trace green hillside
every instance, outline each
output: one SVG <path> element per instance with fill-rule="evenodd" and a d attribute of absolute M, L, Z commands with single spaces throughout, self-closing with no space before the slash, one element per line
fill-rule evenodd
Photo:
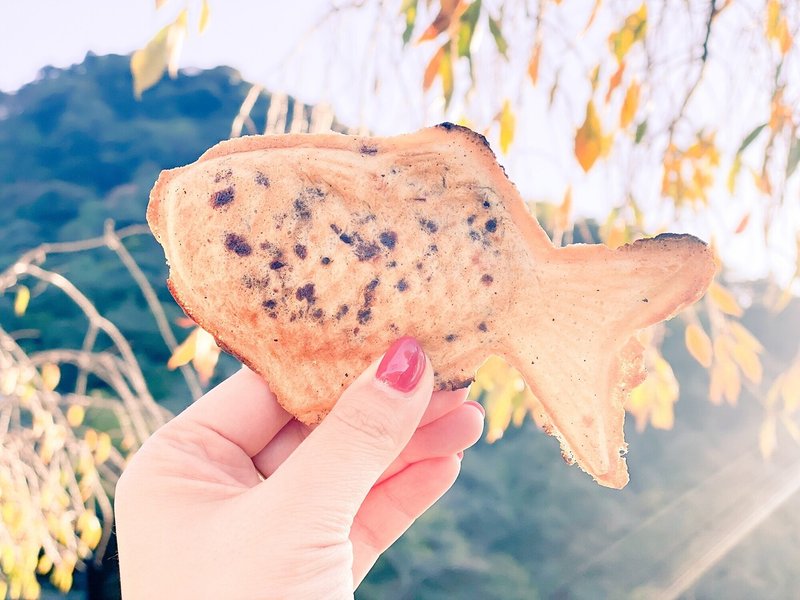
<path fill-rule="evenodd" d="M 454 489 L 381 559 L 356 596 L 360 599 L 545 598 L 650 598 L 658 590 L 681 589 L 680 581 L 697 581 L 686 588 L 688 598 L 790 598 L 800 589 L 800 544 L 800 496 L 790 487 L 800 474 L 800 452 L 791 440 L 780 438 L 777 456 L 769 463 L 761 461 L 756 443 L 763 410 L 753 395 L 745 393 L 738 407 L 714 407 L 706 400 L 707 373 L 683 351 L 682 329 L 678 328 L 666 340 L 665 353 L 682 385 L 674 430 L 637 432 L 628 424 L 630 483 L 622 492 L 600 488 L 586 475 L 560 461 L 557 444 L 529 423 L 492 445 L 480 444 L 466 453 L 462 475 Z M 0 271 L 22 252 L 45 242 L 76 240 L 101 235 L 106 218 L 121 226 L 143 222 L 148 192 L 160 170 L 193 161 L 207 147 L 228 136 L 232 119 L 249 87 L 230 69 L 218 68 L 163 81 L 137 101 L 133 97 L 127 56 L 88 56 L 83 63 L 65 70 L 45 69 L 38 80 L 14 94 L 0 94 Z M 130 338 L 156 398 L 175 411 L 190 401 L 181 377 L 165 370 L 168 355 L 143 298 L 126 270 L 108 249 L 51 259 L 47 264 L 70 279 Z M 33 330 L 20 341 L 28 349 L 81 346 L 86 327 L 78 311 L 54 290 L 35 290 L 27 314 L 21 318 L 13 316 L 11 297 L 0 297 L 0 323 L 6 330 Z M 765 367 L 777 372 L 797 350 L 797 339 L 785 332 L 800 331 L 800 303 L 794 302 L 779 319 L 753 311 L 746 324 L 771 346 Z M 181 314 L 166 290 L 163 254 L 152 238 L 140 235 L 126 244 L 155 288 L 172 320 Z M 116 598 L 113 553 L 105 561 L 105 572 L 91 574 L 103 598 Z M 252 112 L 261 127 L 267 102 L 262 99 Z M 218 378 L 236 368 L 233 360 L 225 360 Z"/>

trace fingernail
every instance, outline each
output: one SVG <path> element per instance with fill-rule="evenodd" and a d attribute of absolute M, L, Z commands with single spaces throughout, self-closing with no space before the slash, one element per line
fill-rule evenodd
<path fill-rule="evenodd" d="M 464 452 L 463 451 L 459 451 L 457 454 L 459 460 L 462 460 L 464 455 Z"/>
<path fill-rule="evenodd" d="M 464 404 L 469 404 L 475 406 L 482 414 L 485 418 L 485 410 L 483 406 L 479 403 L 475 401 L 469 401 Z"/>
<path fill-rule="evenodd" d="M 420 380 L 425 368 L 426 360 L 424 352 L 415 338 L 408 336 L 404 336 L 395 341 L 386 352 L 376 372 L 376 378 L 401 392 L 409 392 L 414 389 Z"/>

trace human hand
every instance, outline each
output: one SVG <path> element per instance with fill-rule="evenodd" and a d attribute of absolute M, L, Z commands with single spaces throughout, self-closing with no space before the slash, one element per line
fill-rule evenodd
<path fill-rule="evenodd" d="M 123 597 L 127 600 L 162 598 L 220 599 L 297 598 L 349 598 L 379 556 L 431 505 L 451 487 L 460 469 L 460 452 L 478 441 L 483 427 L 483 409 L 474 402 L 465 402 L 467 390 L 432 393 L 432 366 L 414 339 L 401 338 L 346 389 L 329 416 L 314 430 L 295 420 L 279 406 L 264 380 L 246 368 L 232 376 L 156 432 L 134 456 L 117 485 L 115 507 Z"/>

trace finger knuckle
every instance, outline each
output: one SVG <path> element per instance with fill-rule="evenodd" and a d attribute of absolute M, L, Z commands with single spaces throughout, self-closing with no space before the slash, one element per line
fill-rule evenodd
<path fill-rule="evenodd" d="M 353 402 L 341 405 L 338 410 L 334 410 L 331 414 L 345 426 L 371 446 L 377 449 L 388 450 L 393 449 L 400 445 L 403 435 L 400 417 L 394 412 L 385 408 L 378 409 L 374 406 L 366 407 Z"/>

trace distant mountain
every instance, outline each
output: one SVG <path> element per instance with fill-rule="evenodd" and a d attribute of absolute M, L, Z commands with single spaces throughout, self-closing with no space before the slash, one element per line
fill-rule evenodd
<path fill-rule="evenodd" d="M 142 221 L 148 192 L 159 171 L 195 160 L 207 147 L 229 136 L 231 122 L 249 87 L 231 68 L 219 68 L 166 80 L 144 93 L 141 102 L 134 99 L 128 57 L 88 55 L 84 62 L 67 69 L 43 68 L 39 78 L 14 94 L 0 96 L 0 224 L 15 223 L 0 250 L 3 257 L 45 241 L 76 239 L 98 234 L 105 218 L 114 218 L 120 225 Z"/>

